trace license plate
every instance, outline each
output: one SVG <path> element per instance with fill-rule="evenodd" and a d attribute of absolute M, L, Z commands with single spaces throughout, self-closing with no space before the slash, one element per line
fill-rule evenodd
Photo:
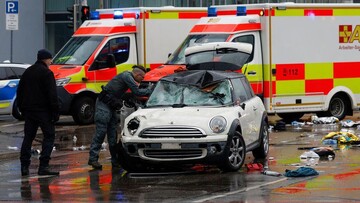
<path fill-rule="evenodd" d="M 163 143 L 161 146 L 162 149 L 181 149 L 181 148 L 180 144 L 176 143 Z"/>

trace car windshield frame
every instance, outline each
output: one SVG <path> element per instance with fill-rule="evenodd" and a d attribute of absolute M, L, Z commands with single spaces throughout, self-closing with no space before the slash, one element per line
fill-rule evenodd
<path fill-rule="evenodd" d="M 53 63 L 51 64 L 58 65 L 68 64 L 71 65 L 84 65 L 85 63 L 88 59 L 94 52 L 99 45 L 103 40 L 105 36 L 84 36 L 80 37 L 72 37 L 58 53 L 53 59 Z"/>
<path fill-rule="evenodd" d="M 183 42 L 175 51 L 169 58 L 165 64 L 168 65 L 186 64 L 185 61 L 185 49 L 189 47 L 201 44 L 213 42 L 225 42 L 229 38 L 230 34 L 201 34 L 197 35 L 189 35 Z"/>
<path fill-rule="evenodd" d="M 153 92 L 146 103 L 145 108 L 162 107 L 172 107 L 199 106 L 216 106 L 233 105 L 233 91 L 232 84 L 229 79 L 227 79 L 217 83 L 201 88 L 192 85 L 182 84 L 166 81 L 162 81 L 158 82 Z"/>

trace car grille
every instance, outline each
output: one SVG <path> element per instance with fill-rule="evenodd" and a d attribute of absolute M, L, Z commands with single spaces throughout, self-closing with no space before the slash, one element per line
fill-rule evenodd
<path fill-rule="evenodd" d="M 174 126 L 170 126 L 168 127 L 160 127 L 150 128 L 146 129 L 140 133 L 139 137 L 146 138 L 160 138 L 165 137 L 184 138 L 195 138 L 206 137 L 206 134 L 201 129 L 197 128 L 182 127 L 180 126 L 176 127 Z"/>
<path fill-rule="evenodd" d="M 141 154 L 147 158 L 157 160 L 155 159 L 168 160 L 172 160 L 181 159 L 186 160 L 202 158 L 204 157 L 206 153 L 206 149 L 158 149 L 160 150 L 154 149 L 141 149 L 143 150 Z"/>

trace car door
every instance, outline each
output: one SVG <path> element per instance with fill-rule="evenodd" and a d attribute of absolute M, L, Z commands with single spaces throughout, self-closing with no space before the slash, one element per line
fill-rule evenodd
<path fill-rule="evenodd" d="M 17 88 L 19 81 L 19 79 L 17 75 L 12 71 L 10 67 L 0 67 L 0 114 L 10 114 L 12 109 L 12 104 L 15 97 Z"/>
<path fill-rule="evenodd" d="M 234 95 L 237 106 L 237 108 L 239 111 L 239 117 L 240 123 L 242 130 L 243 137 L 246 143 L 250 143 L 255 142 L 258 136 L 258 131 L 256 128 L 256 107 L 250 93 L 248 92 L 249 88 L 246 87 L 247 83 L 243 84 L 242 78 L 235 78 L 237 79 L 232 79 L 232 81 L 234 89 Z"/>

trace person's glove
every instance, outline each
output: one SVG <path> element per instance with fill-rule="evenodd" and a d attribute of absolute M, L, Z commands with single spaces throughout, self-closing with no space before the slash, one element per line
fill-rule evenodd
<path fill-rule="evenodd" d="M 58 121 L 59 121 L 60 116 L 58 112 L 54 112 L 53 114 L 52 112 L 52 122 L 55 123 Z"/>

